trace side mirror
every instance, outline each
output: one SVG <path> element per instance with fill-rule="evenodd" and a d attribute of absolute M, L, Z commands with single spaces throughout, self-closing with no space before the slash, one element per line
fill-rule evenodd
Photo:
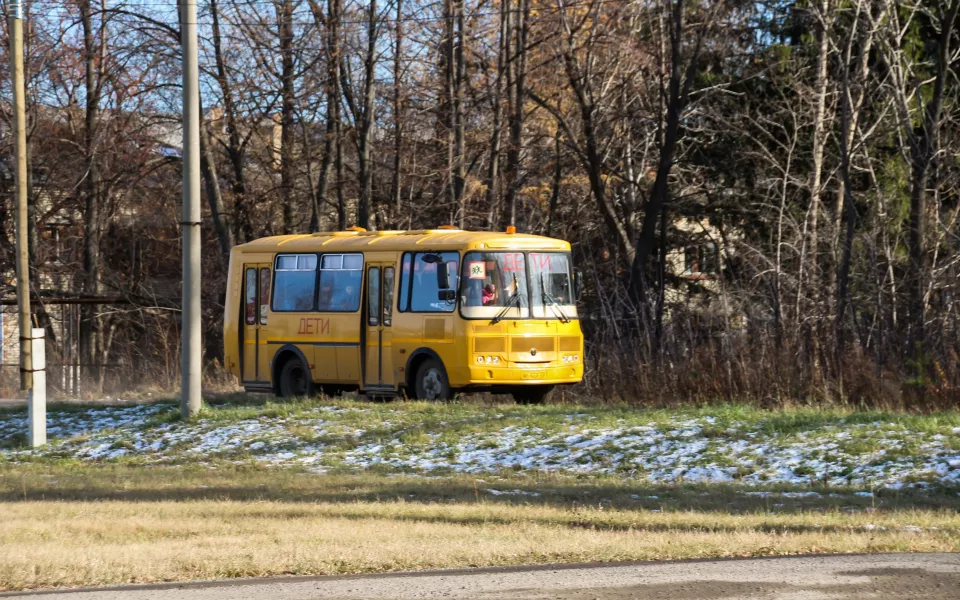
<path fill-rule="evenodd" d="M 456 262 L 439 262 L 437 270 L 437 283 L 440 290 L 451 289 L 451 282 L 456 276 L 454 270 Z"/>
<path fill-rule="evenodd" d="M 438 292 L 438 300 L 446 302 L 455 302 L 456 298 L 456 291 L 451 289 L 440 289 Z"/>
<path fill-rule="evenodd" d="M 574 280 L 573 283 L 574 290 L 573 291 L 575 300 L 578 301 L 580 300 L 583 289 L 583 276 L 582 271 L 578 268 L 574 268 L 573 271 Z"/>
<path fill-rule="evenodd" d="M 446 267 L 446 263 L 440 262 L 442 263 L 438 263 L 436 271 L 437 277 L 437 285 L 440 290 L 445 290 L 449 288 L 449 275 L 448 271 Z"/>

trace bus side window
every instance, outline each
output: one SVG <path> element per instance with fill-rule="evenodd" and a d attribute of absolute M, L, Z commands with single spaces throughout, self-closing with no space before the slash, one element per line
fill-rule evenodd
<path fill-rule="evenodd" d="M 360 307 L 363 260 L 363 254 L 329 254 L 323 255 L 319 274 L 320 288 L 318 310 L 322 312 L 356 312 Z"/>
<path fill-rule="evenodd" d="M 394 295 L 394 267 L 385 267 L 383 275 L 383 326 L 391 326 L 392 322 L 393 303 Z"/>
<path fill-rule="evenodd" d="M 409 296 L 411 269 L 411 254 L 407 253 L 403 255 L 400 273 L 400 284 L 398 309 L 401 313 L 409 310 Z"/>
<path fill-rule="evenodd" d="M 410 309 L 415 312 L 451 312 L 455 310 L 456 302 L 437 300 L 439 291 L 437 273 L 437 268 L 445 268 L 449 262 L 453 276 L 450 281 L 450 289 L 457 290 L 459 256 L 458 252 L 442 252 L 440 253 L 417 253 L 413 262 L 412 291 L 410 302 Z M 431 259 L 428 255 L 435 256 L 439 255 L 441 260 Z"/>
<path fill-rule="evenodd" d="M 259 312 L 259 321 L 261 325 L 266 325 L 270 293 L 270 268 L 262 268 L 260 271 L 260 289 Z"/>
<path fill-rule="evenodd" d="M 308 311 L 312 310 L 315 302 L 317 256 L 312 254 L 300 254 L 296 255 L 278 255 L 276 261 L 275 279 L 272 302 L 273 312 L 279 312 Z M 265 290 L 269 291 L 269 270 L 266 275 Z M 269 301 L 265 296 L 261 301 L 265 305 Z"/>
<path fill-rule="evenodd" d="M 379 324 L 381 311 L 380 300 L 380 269 L 377 267 L 371 267 L 368 271 L 367 294 L 368 292 L 368 322 L 369 326 L 376 326 Z"/>
<path fill-rule="evenodd" d="M 253 268 L 246 269 L 245 302 L 246 307 L 245 320 L 247 325 L 252 325 L 256 324 L 257 299 L 257 270 Z"/>

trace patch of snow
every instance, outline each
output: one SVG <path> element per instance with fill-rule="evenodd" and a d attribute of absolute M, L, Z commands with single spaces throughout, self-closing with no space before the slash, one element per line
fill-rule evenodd
<path fill-rule="evenodd" d="M 728 437 L 703 437 L 703 429 L 716 423 L 716 417 L 681 417 L 636 426 L 621 418 L 612 426 L 596 427 L 596 417 L 584 414 L 565 415 L 562 427 L 554 430 L 504 423 L 487 430 L 451 435 L 456 425 L 445 425 L 444 435 L 427 431 L 423 443 L 404 445 L 399 429 L 407 422 L 402 409 L 321 407 L 299 413 L 298 417 L 266 416 L 227 423 L 210 418 L 188 423 L 175 420 L 147 428 L 149 420 L 177 410 L 170 405 L 141 405 L 48 413 L 49 446 L 38 450 L 0 448 L 0 460 L 16 461 L 23 457 L 50 454 L 94 461 L 129 460 L 156 462 L 217 459 L 239 464 L 251 461 L 274 468 L 298 466 L 322 473 L 330 466 L 360 470 L 371 468 L 436 476 L 445 472 L 494 475 L 505 470 L 552 472 L 589 476 L 615 476 L 656 485 L 687 483 L 725 483 L 759 487 L 774 485 L 806 487 L 813 483 L 840 487 L 890 489 L 960 485 L 960 452 L 951 448 L 949 436 L 874 423 L 827 425 L 787 434 L 770 433 L 759 424 L 730 423 L 727 427 Z M 26 431 L 26 412 L 0 414 L 0 444 Z M 816 498 L 820 494 L 810 491 L 780 493 L 787 498 Z M 364 415 L 365 428 L 352 426 L 358 412 Z M 869 450 L 859 449 L 864 438 L 871 441 Z M 859 497 L 872 497 L 870 492 L 856 492 Z M 748 492 L 764 497 L 770 492 Z M 322 436 L 327 444 L 313 441 Z"/>
<path fill-rule="evenodd" d="M 538 497 L 542 495 L 537 492 L 533 492 L 516 489 L 510 490 L 505 490 L 487 489 L 486 491 L 490 494 L 495 496 L 508 495 L 522 495 L 527 496 Z"/>

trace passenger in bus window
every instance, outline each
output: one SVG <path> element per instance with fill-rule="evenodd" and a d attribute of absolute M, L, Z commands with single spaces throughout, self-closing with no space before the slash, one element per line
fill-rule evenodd
<path fill-rule="evenodd" d="M 493 283 L 489 283 L 484 287 L 483 291 L 482 300 L 482 304 L 485 305 L 494 304 L 496 301 L 496 287 Z"/>
<path fill-rule="evenodd" d="M 347 284 L 340 294 L 334 307 L 336 310 L 347 311 L 352 311 L 357 309 L 359 298 L 353 285 Z"/>
<path fill-rule="evenodd" d="M 312 298 L 308 296 L 300 294 L 296 299 L 296 305 L 295 310 L 300 311 L 307 311 L 311 309 L 311 304 Z"/>
<path fill-rule="evenodd" d="M 334 292 L 332 285 L 331 285 L 325 281 L 320 290 L 318 305 L 321 310 L 328 310 L 332 304 Z"/>

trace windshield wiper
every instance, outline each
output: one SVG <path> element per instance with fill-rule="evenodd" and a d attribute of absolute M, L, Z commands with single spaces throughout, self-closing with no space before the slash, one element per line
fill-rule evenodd
<path fill-rule="evenodd" d="M 516 274 L 513 274 L 515 294 L 509 298 L 504 306 L 490 322 L 491 325 L 500 322 L 506 315 L 508 311 L 516 305 L 517 310 L 518 309 L 522 308 L 522 292 L 519 291 Z"/>
<path fill-rule="evenodd" d="M 570 318 L 565 314 L 560 305 L 555 299 L 546 292 L 543 276 L 543 272 L 540 273 L 541 295 L 541 300 L 550 306 L 559 317 L 561 322 L 565 324 L 570 322 Z"/>

